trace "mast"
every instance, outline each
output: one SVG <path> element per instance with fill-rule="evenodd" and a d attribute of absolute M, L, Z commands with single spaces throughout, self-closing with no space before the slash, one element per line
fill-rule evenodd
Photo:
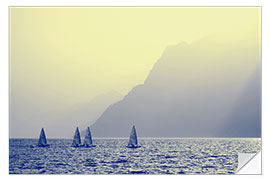
<path fill-rule="evenodd" d="M 75 147 L 77 147 L 82 144 L 81 143 L 80 133 L 78 127 L 76 127 L 76 129 L 73 140 L 72 146 Z"/>
<path fill-rule="evenodd" d="M 128 145 L 130 147 L 136 147 L 138 145 L 137 136 L 136 130 L 134 124 L 131 131 L 129 142 Z"/>
<path fill-rule="evenodd" d="M 92 144 L 92 138 L 90 128 L 88 127 L 85 135 L 84 144 L 86 146 L 91 146 Z"/>
<path fill-rule="evenodd" d="M 38 142 L 38 146 L 41 147 L 48 146 L 45 133 L 44 129 L 42 127 L 40 134 L 39 141 Z"/>

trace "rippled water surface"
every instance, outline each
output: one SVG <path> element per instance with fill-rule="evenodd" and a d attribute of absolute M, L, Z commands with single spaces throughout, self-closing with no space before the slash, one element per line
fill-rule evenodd
<path fill-rule="evenodd" d="M 49 147 L 41 148 L 36 146 L 38 140 L 34 139 L 10 139 L 9 144 L 9 173 L 12 174 L 100 174 L 230 174 L 234 173 L 237 167 L 237 152 L 248 153 L 255 153 L 259 151 L 261 146 L 261 139 L 257 138 L 244 138 L 240 139 L 139 139 L 140 148 L 134 149 L 130 149 L 126 147 L 128 139 L 94 139 L 95 148 L 76 148 L 70 147 L 73 140 L 55 139 L 48 139 Z"/>

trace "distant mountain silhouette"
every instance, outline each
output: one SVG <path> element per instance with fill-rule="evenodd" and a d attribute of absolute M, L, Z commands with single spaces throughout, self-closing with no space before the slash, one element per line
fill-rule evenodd
<path fill-rule="evenodd" d="M 243 43 L 245 39 L 228 37 L 220 39 L 214 36 L 197 41 L 191 44 L 183 43 L 166 48 L 162 56 L 156 63 L 144 83 L 144 84 L 136 86 L 120 101 L 108 107 L 102 115 L 91 127 L 94 136 L 111 137 L 128 137 L 131 126 L 136 125 L 137 132 L 139 137 L 231 137 L 259 137 L 261 132 L 260 125 L 261 118 L 260 109 L 261 96 L 260 88 L 261 84 L 260 79 L 260 52 L 258 40 L 252 38 L 252 43 Z"/>
<path fill-rule="evenodd" d="M 51 134 L 53 134 L 53 132 L 58 132 L 56 131 L 52 131 L 56 128 L 62 129 L 61 130 L 62 135 L 63 133 L 63 137 L 73 137 L 74 132 L 74 128 L 78 126 L 81 132 L 82 137 L 84 137 L 86 128 L 97 120 L 107 108 L 109 105 L 118 101 L 123 97 L 121 94 L 115 91 L 111 91 L 106 93 L 98 95 L 87 103 L 85 103 L 77 104 L 62 112 L 56 112 L 56 116 L 50 118 L 50 119 L 55 118 L 56 120 L 54 124 L 48 131 L 51 130 Z M 64 124 L 61 122 L 65 122 Z"/>
<path fill-rule="evenodd" d="M 106 93 L 101 94 L 88 101 L 87 99 L 85 103 L 77 103 L 70 107 L 64 108 L 62 110 L 58 110 L 51 112 L 44 112 L 46 113 L 37 115 L 30 118 L 33 119 L 37 119 L 41 117 L 46 128 L 46 134 L 51 138 L 68 138 L 72 139 L 74 134 L 74 130 L 78 125 L 82 137 L 84 137 L 86 128 L 97 120 L 107 108 L 111 104 L 116 102 L 122 99 L 123 97 L 121 94 L 115 91 L 111 91 Z M 39 124 L 32 123 L 33 129 L 37 129 Z M 12 131 L 11 137 L 19 138 L 15 135 L 16 131 Z M 22 125 L 23 128 L 26 125 Z M 39 134 L 39 128 L 37 132 Z"/>

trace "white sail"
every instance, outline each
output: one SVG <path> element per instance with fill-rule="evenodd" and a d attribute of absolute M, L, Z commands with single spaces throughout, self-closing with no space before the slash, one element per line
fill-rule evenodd
<path fill-rule="evenodd" d="M 88 127 L 85 135 L 84 144 L 86 146 L 91 146 L 92 144 L 92 138 L 90 128 Z"/>
<path fill-rule="evenodd" d="M 72 145 L 73 147 L 77 147 L 81 145 L 81 141 L 80 134 L 78 127 L 77 127 L 75 132 Z"/>
<path fill-rule="evenodd" d="M 132 128 L 132 130 L 130 135 L 129 144 L 128 142 L 128 147 L 137 147 L 138 144 L 136 130 L 134 125 Z"/>
<path fill-rule="evenodd" d="M 41 147 L 48 146 L 45 133 L 43 128 L 42 127 L 40 134 L 39 141 L 38 142 L 38 146 Z"/>

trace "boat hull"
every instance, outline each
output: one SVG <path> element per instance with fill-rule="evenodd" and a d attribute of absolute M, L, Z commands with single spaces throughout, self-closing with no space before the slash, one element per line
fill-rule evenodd
<path fill-rule="evenodd" d="M 96 147 L 96 145 L 84 145 L 85 149 L 86 148 Z"/>
<path fill-rule="evenodd" d="M 136 149 L 136 148 L 140 148 L 142 146 L 127 146 L 127 148 Z"/>
<path fill-rule="evenodd" d="M 38 145 L 38 147 L 49 147 L 51 145 L 48 144 L 44 144 L 46 145 Z"/>
<path fill-rule="evenodd" d="M 72 145 L 72 147 L 77 148 L 84 147 L 84 145 Z"/>

